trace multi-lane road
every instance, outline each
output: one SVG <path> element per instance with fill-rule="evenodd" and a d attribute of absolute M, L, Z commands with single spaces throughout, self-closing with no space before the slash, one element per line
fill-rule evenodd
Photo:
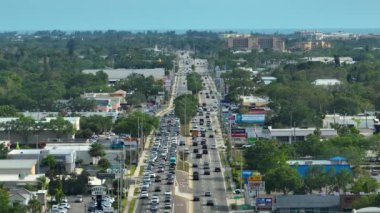
<path fill-rule="evenodd" d="M 199 108 L 199 112 L 192 122 L 193 128 L 203 129 L 206 133 L 201 137 L 193 138 L 192 141 L 197 141 L 199 145 L 195 146 L 188 144 L 178 149 L 182 150 L 186 148 L 190 150 L 191 154 L 187 156 L 187 161 L 192 165 L 196 164 L 198 166 L 189 171 L 198 171 L 200 175 L 198 180 L 193 180 L 192 174 L 187 174 L 187 179 L 179 180 L 179 177 L 183 172 L 176 171 L 177 176 L 173 185 L 167 185 L 166 177 L 169 172 L 167 166 L 162 173 L 155 173 L 161 176 L 162 182 L 153 183 L 149 188 L 149 199 L 139 199 L 136 212 L 151 212 L 152 208 L 150 202 L 152 195 L 158 195 L 160 202 L 158 212 L 173 212 L 177 213 L 188 212 L 228 212 L 228 207 L 226 197 L 226 189 L 224 181 L 222 165 L 219 154 L 224 141 L 215 139 L 215 131 L 220 131 L 217 114 L 219 103 L 217 92 L 211 78 L 207 73 L 207 61 L 198 59 L 194 60 L 190 58 L 188 52 L 184 54 L 179 54 L 178 61 L 179 68 L 177 74 L 176 72 L 173 98 L 190 93 L 187 89 L 186 74 L 193 71 L 191 65 L 195 65 L 195 72 L 201 74 L 204 84 L 203 89 L 198 95 L 200 107 L 205 104 L 205 107 Z M 193 201 L 193 196 L 187 197 L 176 195 L 174 189 L 177 184 L 183 184 L 183 181 L 187 181 L 186 185 L 189 185 L 189 192 L 182 192 L 188 194 L 192 192 L 194 196 L 199 197 L 199 201 Z M 168 191 L 172 192 L 171 207 L 165 210 L 165 197 L 164 192 Z M 197 158 L 194 149 L 198 149 L 201 154 L 203 149 L 201 145 L 203 139 L 207 147 L 208 154 L 202 154 L 202 158 Z M 205 121 L 201 126 L 199 122 L 201 118 Z M 160 186 L 160 192 L 153 192 Z M 205 175 L 205 171 L 210 171 L 210 175 Z M 205 196 L 206 192 L 211 194 L 211 196 Z M 203 169 L 208 164 L 209 169 Z M 222 171 L 215 171 L 215 168 L 220 169 Z M 214 205 L 206 205 L 212 203 Z"/>

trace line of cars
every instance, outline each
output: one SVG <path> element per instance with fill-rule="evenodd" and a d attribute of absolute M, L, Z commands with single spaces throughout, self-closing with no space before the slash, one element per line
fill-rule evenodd
<path fill-rule="evenodd" d="M 192 121 L 193 127 L 192 131 L 199 131 L 201 134 L 193 134 L 192 142 L 193 152 L 196 159 L 203 159 L 203 165 L 199 165 L 193 162 L 193 180 L 200 180 L 200 175 L 204 175 L 206 176 L 211 175 L 211 172 L 221 172 L 221 168 L 215 165 L 214 168 L 211 168 L 210 162 L 202 157 L 209 154 L 209 148 L 212 150 L 216 150 L 217 148 L 216 144 L 209 144 L 208 139 L 206 138 L 213 139 L 215 131 L 212 126 L 211 113 L 217 110 L 217 106 L 213 104 L 208 105 L 205 101 L 199 107 L 197 111 L 197 115 Z M 206 200 L 205 205 L 210 206 L 214 206 L 214 201 L 212 198 L 212 193 L 209 191 L 204 191 L 204 196 Z M 203 91 L 204 97 L 210 99 L 215 99 L 211 96 L 210 98 L 209 92 Z M 200 199 L 199 195 L 194 195 L 193 201 L 199 201 Z"/>
<path fill-rule="evenodd" d="M 172 193 L 171 187 L 175 180 L 175 169 L 177 162 L 177 150 L 180 126 L 179 119 L 174 116 L 174 112 L 172 111 L 163 116 L 160 121 L 160 128 L 155 134 L 155 139 L 149 155 L 148 163 L 143 173 L 142 184 L 140 188 L 140 199 L 149 199 L 149 210 L 152 212 L 157 212 L 162 208 L 164 212 L 171 212 L 172 206 Z M 164 203 L 160 206 L 160 201 Z"/>

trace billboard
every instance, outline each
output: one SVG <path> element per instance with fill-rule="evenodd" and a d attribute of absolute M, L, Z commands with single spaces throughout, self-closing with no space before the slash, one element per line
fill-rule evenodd
<path fill-rule="evenodd" d="M 232 128 L 231 131 L 231 133 L 246 133 L 246 130 L 243 128 Z"/>
<path fill-rule="evenodd" d="M 261 208 L 271 208 L 272 206 L 272 198 L 256 198 L 256 207 Z"/>
<path fill-rule="evenodd" d="M 264 123 L 265 121 L 265 114 L 237 114 L 236 118 L 236 122 L 239 123 Z"/>

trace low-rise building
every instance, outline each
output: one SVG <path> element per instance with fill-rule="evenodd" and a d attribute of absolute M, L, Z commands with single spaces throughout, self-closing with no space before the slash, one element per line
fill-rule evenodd
<path fill-rule="evenodd" d="M 352 169 L 346 158 L 337 156 L 337 157 L 330 158 L 329 160 L 288 160 L 287 163 L 288 164 L 292 167 L 296 169 L 299 175 L 303 177 L 306 176 L 310 168 L 314 166 L 319 166 L 323 168 L 326 172 L 332 170 L 337 173 L 341 172 L 341 171 L 345 170 L 351 173 L 352 173 Z"/>
<path fill-rule="evenodd" d="M 341 84 L 341 81 L 340 81 L 336 79 L 317 79 L 311 83 L 314 85 L 319 86 L 336 86 Z"/>
<path fill-rule="evenodd" d="M 19 175 L 19 174 L 26 175 L 35 175 L 36 173 L 36 168 L 37 160 L 33 159 L 25 159 L 20 160 L 14 159 L 3 159 L 5 160 L 0 160 L 0 175 L 12 174 Z"/>
<path fill-rule="evenodd" d="M 326 114 L 322 122 L 323 128 L 330 128 L 335 124 L 336 124 L 355 127 L 360 130 L 365 129 L 375 130 L 375 124 L 380 124 L 379 119 L 374 115 L 362 114 L 353 116 L 349 116 L 336 114 Z"/>
<path fill-rule="evenodd" d="M 241 103 L 244 106 L 251 106 L 260 107 L 264 107 L 269 104 L 269 99 L 265 97 L 249 96 L 240 96 L 239 98 L 242 100 Z"/>
<path fill-rule="evenodd" d="M 52 155 L 55 159 L 57 163 L 62 164 L 67 172 L 69 173 L 74 171 L 77 158 L 75 150 L 71 149 L 18 149 L 14 149 L 8 153 L 8 158 L 13 159 L 31 159 L 36 160 L 39 162 L 37 166 L 37 173 L 40 173 L 40 163 L 44 157 L 48 155 Z"/>
<path fill-rule="evenodd" d="M 76 153 L 76 161 L 81 160 L 83 164 L 89 164 L 92 162 L 92 158 L 89 153 L 90 148 L 91 150 L 91 145 L 88 143 L 47 143 L 45 147 L 46 150 L 74 150 Z"/>
<path fill-rule="evenodd" d="M 44 174 L 26 175 L 12 174 L 5 174 L 1 175 L 0 176 L 0 184 L 1 184 L 7 187 L 21 186 L 32 185 L 37 185 L 38 181 L 38 178 L 43 177 L 46 175 Z"/>
<path fill-rule="evenodd" d="M 303 58 L 303 60 L 311 62 L 319 62 L 327 64 L 330 63 L 335 63 L 335 61 L 334 57 L 307 57 Z M 356 63 L 353 59 L 352 57 L 339 57 L 340 64 L 352 64 Z"/>
<path fill-rule="evenodd" d="M 308 135 L 310 135 L 314 133 L 316 129 L 317 128 L 290 128 L 278 129 L 274 129 L 273 130 L 271 126 L 269 126 L 267 131 L 267 134 L 263 134 L 263 136 L 271 139 L 275 139 L 280 142 L 283 143 L 290 144 L 294 142 L 300 141 L 305 141 Z M 327 128 L 325 129 L 319 129 L 320 131 L 320 137 L 323 139 L 327 139 L 337 137 L 337 134 L 338 135 L 336 130 L 331 128 Z"/>
<path fill-rule="evenodd" d="M 310 50 L 318 48 L 326 49 L 327 48 L 331 48 L 332 46 L 330 42 L 323 41 L 319 41 L 315 40 L 314 41 L 310 41 L 300 42 L 296 45 L 296 48 L 299 48 L 305 50 Z"/>
<path fill-rule="evenodd" d="M 126 69 L 122 68 L 116 69 L 107 68 L 105 69 L 86 69 L 82 71 L 83 73 L 96 75 L 97 72 L 104 72 L 108 77 L 108 83 L 112 85 L 116 83 L 116 82 L 126 78 L 130 75 L 134 73 L 141 74 L 145 76 L 146 77 L 152 76 L 156 80 L 163 80 L 165 76 L 165 69 L 163 68 L 142 69 Z"/>
<path fill-rule="evenodd" d="M 317 212 L 339 212 L 340 203 L 339 196 L 331 195 L 278 195 L 274 197 L 276 201 L 273 208 L 275 213 L 303 212 L 305 213 L 308 212 L 316 213 Z"/>

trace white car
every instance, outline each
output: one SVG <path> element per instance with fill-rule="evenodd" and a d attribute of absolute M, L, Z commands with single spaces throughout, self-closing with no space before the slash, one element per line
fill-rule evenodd
<path fill-rule="evenodd" d="M 60 204 L 59 207 L 60 209 L 62 207 L 66 209 L 70 209 L 71 208 L 70 204 L 69 204 L 65 202 L 64 202 Z"/>
<path fill-rule="evenodd" d="M 211 144 L 211 149 L 217 149 L 217 147 L 214 143 L 212 146 Z"/>
<path fill-rule="evenodd" d="M 253 146 L 251 145 L 246 144 L 246 145 L 241 146 L 244 148 L 249 148 Z"/>
<path fill-rule="evenodd" d="M 155 203 L 159 204 L 159 197 L 157 196 L 152 196 L 151 199 L 151 203 Z"/>
<path fill-rule="evenodd" d="M 142 191 L 140 194 L 140 199 L 148 198 L 149 196 L 149 195 L 147 191 Z"/>

